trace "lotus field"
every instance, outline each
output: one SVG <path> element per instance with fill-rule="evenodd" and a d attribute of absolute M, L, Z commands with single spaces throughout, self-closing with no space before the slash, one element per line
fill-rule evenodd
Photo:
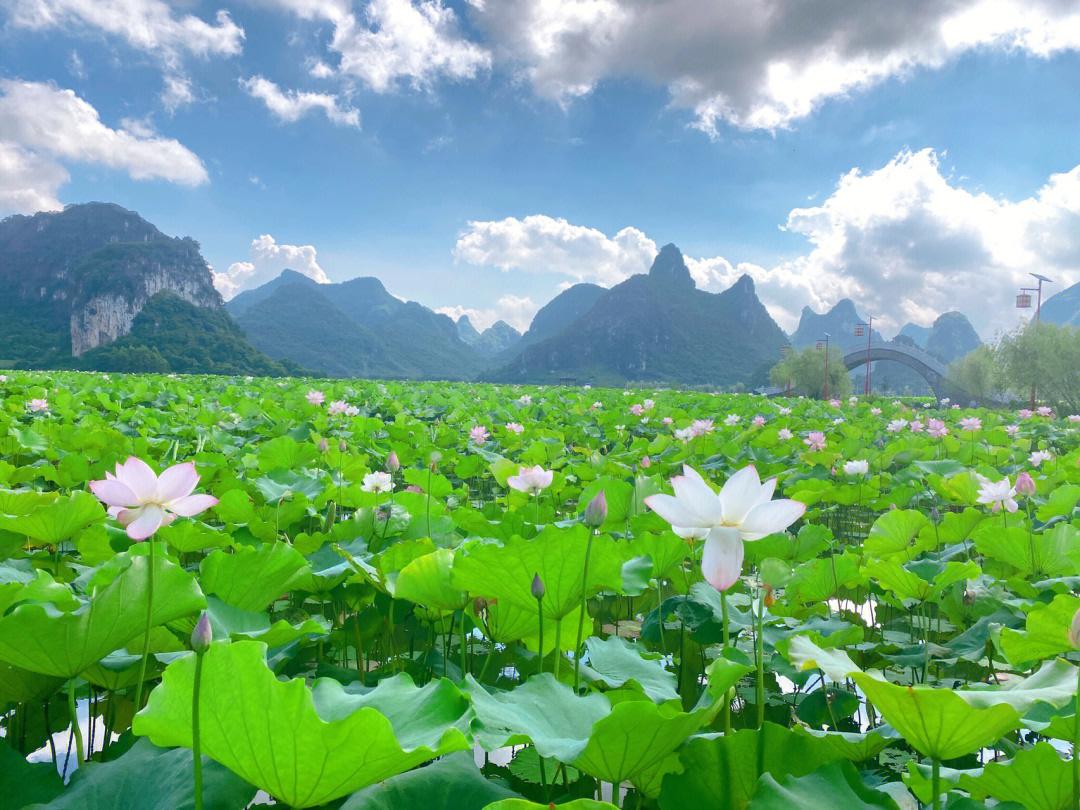
<path fill-rule="evenodd" d="M 944 403 L 856 399 L 828 402 L 692 392 L 475 385 L 7 372 L 0 385 L 0 808 L 144 809 L 277 807 L 416 810 L 657 808 L 661 810 L 951 807 L 1056 810 L 1080 807 L 1080 728 L 1075 710 L 1080 656 L 1080 418 L 1049 411 L 963 410 Z"/>

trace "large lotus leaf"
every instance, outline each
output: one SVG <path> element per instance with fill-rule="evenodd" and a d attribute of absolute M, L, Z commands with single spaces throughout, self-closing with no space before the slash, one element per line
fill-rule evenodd
<path fill-rule="evenodd" d="M 554 758 L 566 763 L 574 762 L 585 749 L 595 724 L 610 713 L 611 706 L 607 698 L 596 693 L 577 697 L 570 687 L 557 681 L 549 672 L 532 677 L 511 691 L 489 693 L 471 677 L 467 676 L 464 689 L 471 699 L 474 717 L 471 723 L 471 730 L 475 740 L 485 751 L 493 751 L 508 745 L 517 745 L 532 742 L 541 756 Z"/>
<path fill-rule="evenodd" d="M 230 644 L 214 643 L 204 656 L 201 689 L 201 744 L 205 754 L 292 807 L 304 808 L 326 803 L 442 755 L 468 748 L 463 732 L 442 722 L 443 708 L 417 698 L 422 691 L 411 687 L 405 675 L 391 682 L 387 700 L 375 689 L 366 696 L 347 695 L 336 683 L 319 685 L 319 706 L 302 679 L 279 681 L 265 663 L 265 644 L 243 641 Z M 187 655 L 167 666 L 160 686 L 151 692 L 149 703 L 134 719 L 133 731 L 162 746 L 192 746 L 191 713 L 195 655 Z M 443 681 L 428 691 L 464 710 L 464 696 Z M 401 745 L 394 730 L 411 742 L 423 743 L 411 748 Z M 394 724 L 383 712 L 390 712 L 398 718 Z M 352 705 L 367 702 L 350 712 Z"/>
<path fill-rule="evenodd" d="M 1067 634 L 1074 615 L 1080 608 L 1080 598 L 1069 594 L 1059 594 L 1047 605 L 1036 604 L 1026 617 L 1026 632 L 1022 633 L 1006 628 L 1001 630 L 999 642 L 1002 652 L 1014 666 L 1028 665 L 1032 662 L 1062 654 L 1073 649 Z"/>
<path fill-rule="evenodd" d="M 757 790 L 760 776 L 770 773 L 776 780 L 790 775 L 802 776 L 812 772 L 822 765 L 841 758 L 834 748 L 821 740 L 798 734 L 785 727 L 766 722 L 761 729 L 744 729 L 728 735 L 702 735 L 691 739 L 679 753 L 682 770 L 664 777 L 659 798 L 660 810 L 685 810 L 689 808 L 709 808 L 713 810 L 743 810 Z"/>
<path fill-rule="evenodd" d="M 819 740 L 833 748 L 836 754 L 842 758 L 854 762 L 862 762 L 876 756 L 887 747 L 899 739 L 894 730 L 883 727 L 864 733 L 829 731 L 809 728 L 803 725 L 794 725 L 793 730 L 797 733 L 804 734 Z"/>
<path fill-rule="evenodd" d="M 1002 802 L 1012 801 L 1022 805 L 1029 810 L 1064 810 L 1072 805 L 1072 763 L 1064 759 L 1050 743 L 1040 742 L 1032 748 L 1018 751 L 1010 762 L 989 762 L 978 776 L 965 774 L 959 778 L 959 787 L 977 798 L 988 796 Z"/>
<path fill-rule="evenodd" d="M 417 557 L 400 570 L 394 582 L 393 593 L 394 598 L 407 600 L 434 610 L 452 611 L 463 608 L 468 603 L 468 594 L 454 587 L 451 580 L 451 571 L 454 561 L 454 552 L 449 549 L 440 549 L 432 553 Z"/>
<path fill-rule="evenodd" d="M 873 808 L 883 808 L 887 810 L 897 810 L 897 803 L 886 794 L 866 786 L 850 762 L 842 761 L 824 765 L 812 773 L 799 777 L 789 775 L 778 782 L 771 774 L 764 774 L 761 778 L 757 791 L 746 810 L 838 810 L 869 810 Z"/>
<path fill-rule="evenodd" d="M 0 615 L 4 614 L 12 605 L 25 601 L 50 602 L 62 610 L 69 611 L 76 609 L 79 603 L 70 590 L 62 584 L 56 582 L 48 572 L 42 569 L 34 569 L 28 560 L 17 560 L 0 563 Z"/>
<path fill-rule="evenodd" d="M 40 507 L 53 502 L 57 499 L 58 494 L 54 492 L 40 492 L 33 490 L 18 490 L 0 489 L 0 514 L 8 516 L 17 516 L 30 514 Z"/>
<path fill-rule="evenodd" d="M 0 660 L 34 671 L 65 678 L 73 677 L 111 652 L 137 637 L 145 630 L 148 596 L 149 558 L 144 555 L 130 558 L 130 565 L 107 585 L 96 590 L 90 601 L 72 613 L 61 613 L 48 604 L 22 604 L 0 620 Z M 157 626 L 196 612 L 205 607 L 205 600 L 194 578 L 179 566 L 161 558 L 155 558 L 155 591 L 150 626 Z"/>
<path fill-rule="evenodd" d="M 314 594 L 325 595 L 348 579 L 355 571 L 351 561 L 365 556 L 367 552 L 366 540 L 353 538 L 347 541 L 345 532 L 334 532 L 341 543 L 327 543 L 305 557 L 309 567 L 303 572 L 303 577 L 297 580 L 291 588 Z M 294 539 L 294 548 L 299 547 Z"/>
<path fill-rule="evenodd" d="M 16 667 L 0 661 L 0 712 L 6 711 L 7 705 L 42 700 L 57 691 L 63 683 L 63 679 Z"/>
<path fill-rule="evenodd" d="M 973 706 L 952 690 L 918 686 L 904 686 L 877 679 L 866 673 L 858 672 L 850 675 L 877 710 L 909 744 L 925 756 L 946 760 L 956 758 L 993 744 L 1018 726 L 1020 714 L 1008 704 L 999 703 L 982 709 Z"/>
<path fill-rule="evenodd" d="M 9 744 L 5 738 L 0 744 L 0 810 L 18 810 L 38 802 L 47 802 L 62 792 L 64 787 L 55 767 L 51 762 L 39 763 L 30 763 Z"/>
<path fill-rule="evenodd" d="M 927 601 L 935 599 L 950 585 L 963 580 L 977 577 L 979 573 L 978 565 L 972 561 L 960 562 L 952 561 L 947 563 L 942 570 L 934 575 L 932 580 L 927 580 L 910 567 L 902 565 L 897 557 L 892 557 L 885 561 L 873 560 L 864 567 L 863 571 L 866 576 L 877 581 L 880 586 L 901 600 Z"/>
<path fill-rule="evenodd" d="M 443 758 L 425 767 L 404 773 L 358 791 L 347 798 L 338 810 L 480 810 L 498 801 L 520 797 L 511 790 L 483 777 L 470 752 L 459 752 Z"/>
<path fill-rule="evenodd" d="M 0 514 L 0 528 L 25 536 L 40 545 L 55 545 L 70 540 L 77 532 L 91 524 L 105 519 L 107 513 L 96 497 L 86 491 L 76 491 L 70 495 L 39 507 L 29 514 L 12 516 Z"/>
<path fill-rule="evenodd" d="M 242 610 L 257 611 L 263 610 L 288 590 L 301 578 L 308 563 L 292 546 L 283 542 L 270 542 L 257 547 L 243 547 L 230 554 L 222 550 L 212 552 L 200 563 L 200 582 L 205 592 L 215 594 L 225 602 Z"/>
<path fill-rule="evenodd" d="M 920 511 L 895 509 L 886 512 L 879 517 L 872 526 L 864 544 L 864 553 L 871 559 L 896 559 L 900 564 L 916 558 L 925 551 L 932 549 L 937 544 L 936 537 L 919 534 L 928 521 L 927 516 Z"/>
<path fill-rule="evenodd" d="M 1044 662 L 1038 671 L 1026 678 L 1013 676 L 996 686 L 977 685 L 956 693 L 971 705 L 981 708 L 999 704 L 1009 705 L 1022 715 L 1032 708 L 1039 701 L 1059 708 L 1072 701 L 1075 694 L 1077 681 L 1077 669 L 1064 659 L 1060 658 Z"/>
<path fill-rule="evenodd" d="M 630 682 L 636 683 L 651 699 L 660 702 L 679 699 L 675 674 L 667 670 L 656 657 L 643 657 L 639 650 L 644 648 L 634 646 L 618 636 L 611 636 L 605 641 L 592 636 L 585 642 L 588 653 L 588 666 L 582 666 L 582 673 L 587 680 L 599 681 L 614 689 Z"/>
<path fill-rule="evenodd" d="M 670 531 L 666 531 L 659 534 L 647 533 L 636 536 L 629 547 L 635 556 L 647 556 L 652 562 L 652 576 L 658 580 L 671 580 L 680 569 L 685 559 L 691 552 L 691 547 L 687 542 Z"/>
<path fill-rule="evenodd" d="M 793 600 L 801 604 L 811 604 L 824 602 L 837 595 L 839 588 L 855 588 L 866 584 L 866 580 L 859 568 L 857 556 L 849 550 L 832 557 L 821 557 L 800 564 L 795 568 L 791 579 L 785 587 L 785 593 Z"/>
<path fill-rule="evenodd" d="M 321 617 L 310 618 L 296 623 L 291 623 L 282 618 L 274 623 L 266 612 L 246 611 L 234 607 L 211 595 L 207 599 L 207 612 L 214 639 L 253 640 L 261 641 L 269 648 L 275 648 L 310 635 L 326 635 L 329 631 L 329 623 Z M 191 627 L 184 626 L 184 635 L 189 637 L 195 623 L 190 621 Z"/>
<path fill-rule="evenodd" d="M 590 530 L 579 524 L 569 527 L 548 526 L 533 539 L 527 541 L 515 535 L 503 545 L 490 542 L 477 542 L 455 556 L 452 578 L 453 584 L 471 595 L 508 601 L 526 609 L 535 609 L 536 601 L 530 590 L 534 576 L 539 575 L 545 587 L 543 610 L 546 618 L 555 619 L 566 615 L 580 606 L 585 556 Z M 624 543 L 621 547 L 607 534 L 593 538 L 588 570 L 587 594 L 592 595 L 603 589 L 619 590 L 622 584 L 621 565 L 629 551 Z"/>
<path fill-rule="evenodd" d="M 258 465 L 260 470 L 264 472 L 280 468 L 285 469 L 290 469 L 309 465 L 318 458 L 318 451 L 316 446 L 310 442 L 301 443 L 288 436 L 280 436 L 261 444 L 257 452 Z"/>
<path fill-rule="evenodd" d="M 305 470 L 299 471 L 277 469 L 255 480 L 254 485 L 268 504 L 274 505 L 293 496 L 301 494 L 305 496 L 310 500 L 315 500 L 323 491 L 325 484 L 320 478 L 318 472 Z"/>
<path fill-rule="evenodd" d="M 192 784 L 193 776 L 193 758 L 190 750 L 182 748 L 166 749 L 157 747 L 142 738 L 120 757 L 110 762 L 85 764 L 76 771 L 63 795 L 48 804 L 48 810 L 187 810 L 194 807 Z M 255 796 L 257 789 L 224 767 L 203 756 L 203 810 L 231 810 L 246 806 Z"/>
<path fill-rule="evenodd" d="M 578 500 L 577 511 L 579 515 L 583 514 L 586 508 L 602 489 L 607 505 L 607 517 L 603 529 L 610 530 L 624 526 L 631 515 L 634 502 L 634 486 L 626 481 L 608 478 L 603 478 L 592 482 L 583 491 Z"/>
<path fill-rule="evenodd" d="M 549 810 L 553 805 L 549 803 L 543 804 L 536 803 L 523 799 L 506 799 L 488 805 L 483 810 Z M 557 805 L 558 810 L 617 810 L 616 806 L 606 802 L 589 799 L 577 799 Z"/>
<path fill-rule="evenodd" d="M 212 528 L 201 522 L 192 520 L 177 521 L 158 530 L 157 537 L 164 541 L 179 553 L 192 553 L 225 546 L 231 541 L 230 535 L 224 530 Z"/>
<path fill-rule="evenodd" d="M 1080 486 L 1073 484 L 1063 484 L 1058 486 L 1050 493 L 1046 503 L 1037 508 L 1036 515 L 1039 521 L 1046 522 L 1054 517 L 1071 515 L 1078 502 L 1080 502 Z"/>
<path fill-rule="evenodd" d="M 822 649 L 808 636 L 800 635 L 792 638 L 788 647 L 787 657 L 797 671 L 805 671 L 809 669 L 819 669 L 833 682 L 843 682 L 851 673 L 861 671 L 859 667 L 853 662 L 846 652 L 840 649 Z"/>
<path fill-rule="evenodd" d="M 975 544 L 978 551 L 987 557 L 1003 563 L 1017 570 L 1021 577 L 1056 577 L 1076 574 L 1080 569 L 1076 560 L 1069 556 L 1078 546 L 1078 530 L 1066 523 L 1060 523 L 1048 531 L 1033 534 L 1021 527 L 1002 528 L 1001 526 L 984 524 L 975 535 Z"/>

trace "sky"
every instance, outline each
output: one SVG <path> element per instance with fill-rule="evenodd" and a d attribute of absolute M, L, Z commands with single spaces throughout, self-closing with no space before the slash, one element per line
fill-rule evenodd
<path fill-rule="evenodd" d="M 1035 271 L 1054 279 L 1047 294 L 1080 281 L 1080 1 L 1049 0 L 862 0 L 858 3 L 769 0 L 0 0 L 0 217 L 103 199 L 137 211 L 167 234 L 198 239 L 224 297 L 260 285 L 288 267 L 324 282 L 375 274 L 393 294 L 486 326 L 500 317 L 520 330 L 559 291 L 581 280 L 609 286 L 648 268 L 660 245 L 678 244 L 699 287 L 716 293 L 747 273 L 776 321 L 791 332 L 804 305 L 822 311 L 848 296 L 887 333 L 959 308 L 985 338 L 1019 323 L 1013 297 Z"/>

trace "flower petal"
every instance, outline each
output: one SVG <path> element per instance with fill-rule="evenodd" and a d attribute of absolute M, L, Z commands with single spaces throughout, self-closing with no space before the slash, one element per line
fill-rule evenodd
<path fill-rule="evenodd" d="M 104 503 L 110 507 L 132 507 L 137 506 L 139 502 L 137 496 L 127 485 L 115 478 L 108 478 L 89 482 L 90 490 Z"/>
<path fill-rule="evenodd" d="M 170 503 L 167 506 L 168 511 L 183 517 L 192 517 L 217 504 L 219 500 L 212 496 L 204 494 L 196 494 L 184 497 Z"/>
<path fill-rule="evenodd" d="M 723 527 L 718 527 L 711 530 L 705 542 L 702 558 L 702 572 L 706 580 L 719 591 L 726 591 L 738 580 L 741 570 L 745 547 L 737 529 Z"/>
<path fill-rule="evenodd" d="M 155 501 L 164 504 L 183 498 L 191 494 L 200 479 L 193 462 L 188 462 L 174 465 L 165 470 L 157 480 Z"/>
<path fill-rule="evenodd" d="M 157 483 L 157 477 L 152 468 L 140 459 L 132 456 L 122 465 L 117 467 L 117 478 L 129 487 L 136 496 L 138 503 L 147 503 L 152 502 L 156 493 Z"/>
<path fill-rule="evenodd" d="M 647 496 L 644 501 L 651 509 L 674 526 L 693 528 L 699 526 L 701 518 L 694 512 L 687 508 L 683 502 L 673 496 L 662 494 Z"/>
<path fill-rule="evenodd" d="M 723 521 L 723 513 L 719 498 L 697 473 L 688 467 L 689 474 L 682 476 L 676 476 L 670 480 L 676 497 L 688 510 L 698 515 L 699 521 L 690 525 L 701 526 L 710 526 L 720 525 Z"/>
<path fill-rule="evenodd" d="M 747 465 L 731 476 L 723 486 L 719 496 L 723 511 L 724 523 L 729 526 L 740 525 L 743 520 L 759 503 L 761 484 L 756 468 L 752 465 Z"/>
<path fill-rule="evenodd" d="M 138 513 L 134 520 L 127 524 L 127 533 L 130 538 L 137 541 L 145 540 L 153 535 L 162 524 L 164 516 L 163 510 L 157 504 L 148 504 L 137 510 L 130 510 Z"/>
<path fill-rule="evenodd" d="M 744 540 L 757 540 L 777 532 L 783 531 L 803 515 L 806 509 L 806 505 L 797 501 L 781 499 L 756 506 L 740 525 L 739 530 Z"/>

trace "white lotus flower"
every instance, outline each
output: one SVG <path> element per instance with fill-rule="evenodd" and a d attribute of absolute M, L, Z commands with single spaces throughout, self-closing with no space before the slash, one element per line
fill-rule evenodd
<path fill-rule="evenodd" d="M 718 590 L 727 590 L 736 582 L 741 571 L 745 542 L 758 540 L 787 528 L 805 512 L 805 504 L 790 500 L 771 500 L 776 486 L 776 478 L 762 483 L 755 468 L 751 465 L 740 470 L 725 483 L 719 494 L 715 493 L 698 473 L 687 465 L 683 466 L 683 475 L 671 479 L 675 495 L 653 495 L 646 498 L 645 503 L 671 524 L 676 533 L 685 536 L 691 535 L 691 530 L 708 529 L 702 560 L 702 571 L 706 580 Z"/>
<path fill-rule="evenodd" d="M 377 494 L 393 490 L 393 482 L 390 474 L 383 471 L 375 471 L 367 474 L 363 477 L 361 488 L 363 491 L 370 492 Z"/>
<path fill-rule="evenodd" d="M 553 471 L 543 469 L 539 464 L 534 467 L 520 467 L 518 475 L 508 477 L 507 484 L 513 489 L 535 496 L 552 484 L 553 476 Z"/>
<path fill-rule="evenodd" d="M 991 510 L 995 512 L 1004 507 L 1007 511 L 1015 513 L 1018 509 L 1018 505 L 1015 499 L 1016 491 L 1007 477 L 998 482 L 993 482 L 979 475 L 981 483 L 977 502 L 986 505 L 993 505 Z"/>
<path fill-rule="evenodd" d="M 867 473 L 869 468 L 867 460 L 860 459 L 846 462 L 843 466 L 844 473 L 851 476 L 858 475 L 862 475 Z"/>

